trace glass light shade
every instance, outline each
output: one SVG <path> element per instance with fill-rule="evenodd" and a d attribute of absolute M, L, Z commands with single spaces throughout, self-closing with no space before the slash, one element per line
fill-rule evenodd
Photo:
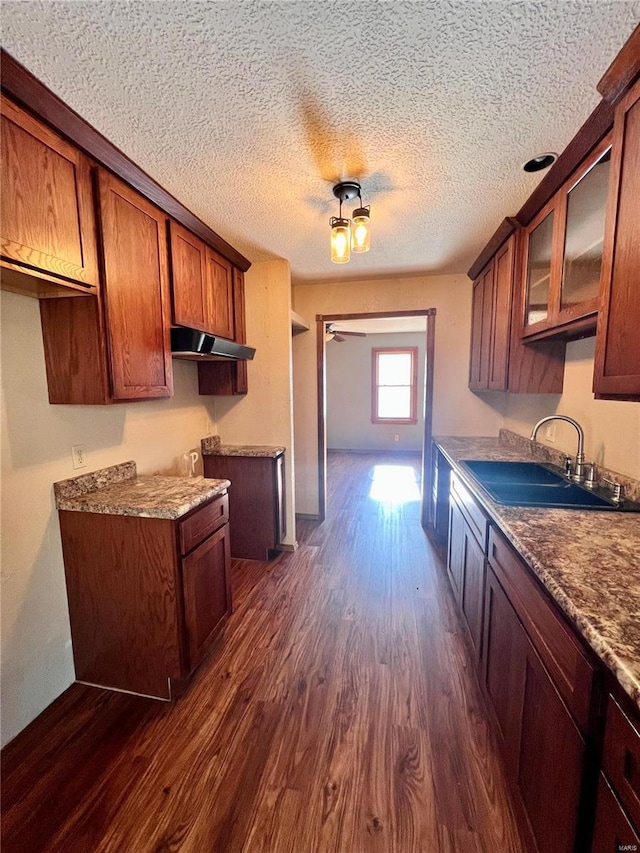
<path fill-rule="evenodd" d="M 350 219 L 331 217 L 331 261 L 337 264 L 349 263 L 350 258 L 350 248 L 351 238 Z"/>
<path fill-rule="evenodd" d="M 353 225 L 351 235 L 351 250 L 355 253 L 364 253 L 370 250 L 370 211 L 368 207 L 366 208 L 358 208 L 353 213 Z"/>

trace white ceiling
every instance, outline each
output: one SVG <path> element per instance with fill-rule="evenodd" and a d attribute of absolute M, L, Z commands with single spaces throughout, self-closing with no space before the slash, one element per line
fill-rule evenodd
<path fill-rule="evenodd" d="M 595 85 L 640 18 L 639 0 L 548 0 L 541 2 L 438 0 L 400 1 L 199 2 L 195 0 L 116 2 L 4 2 L 2 6 L 2 46 L 216 231 L 254 261 L 275 257 L 288 258 L 296 280 L 436 272 L 464 272 L 505 215 L 515 213 L 541 178 L 521 171 L 522 162 L 545 150 L 561 151 L 598 102 Z M 361 178 L 364 202 L 372 204 L 372 249 L 342 268 L 329 263 L 328 218 L 338 212 L 330 189 L 337 178 Z"/>

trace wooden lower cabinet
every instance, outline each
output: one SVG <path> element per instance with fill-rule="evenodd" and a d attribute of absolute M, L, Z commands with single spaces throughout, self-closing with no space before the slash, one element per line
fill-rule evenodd
<path fill-rule="evenodd" d="M 267 561 L 286 535 L 286 526 L 284 476 L 284 451 L 276 456 L 218 455 L 204 455 L 204 476 L 216 479 L 227 479 L 231 481 L 229 512 L 231 537 L 231 557 Z"/>
<path fill-rule="evenodd" d="M 437 543 L 446 546 L 449 535 L 449 496 L 450 490 L 451 468 L 441 451 L 434 445 L 432 451 L 432 489 L 431 524 Z"/>
<path fill-rule="evenodd" d="M 200 663 L 231 612 L 228 504 L 226 493 L 203 504 L 181 519 L 175 520 L 65 511 L 59 512 L 76 677 L 80 682 L 166 700 L 174 698 L 184 687 L 191 673 Z"/>
<path fill-rule="evenodd" d="M 640 851 L 640 835 L 634 827 L 605 776 L 601 772 L 599 780 L 594 833 L 591 853 L 621 853 L 621 851 Z"/>
<path fill-rule="evenodd" d="M 596 741 L 599 729 L 597 709 L 599 704 L 598 683 L 594 657 L 502 534 L 488 520 L 468 488 L 455 470 L 451 477 L 449 529 L 448 573 L 456 600 L 469 629 L 482 684 L 492 710 L 505 768 L 532 849 L 540 853 L 582 853 L 589 850 L 591 822 L 595 792 Z"/>
<path fill-rule="evenodd" d="M 482 623 L 484 596 L 485 557 L 484 550 L 477 541 L 465 519 L 463 512 L 452 494 L 450 505 L 450 543 L 448 565 L 449 574 L 456 597 L 468 627 L 470 636 L 476 655 L 476 660 L 480 658 L 482 642 Z"/>
<path fill-rule="evenodd" d="M 490 567 L 488 573 L 485 633 L 485 686 L 497 719 L 503 753 L 509 777 L 522 801 L 539 853 L 573 853 L 576 842 L 586 744 L 532 645 L 510 602 Z"/>

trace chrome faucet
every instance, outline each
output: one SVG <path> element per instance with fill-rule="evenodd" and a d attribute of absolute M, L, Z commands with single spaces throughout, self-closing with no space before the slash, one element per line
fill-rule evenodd
<path fill-rule="evenodd" d="M 530 437 L 530 441 L 535 441 L 538 430 L 545 423 L 555 420 L 560 420 L 571 424 L 576 430 L 578 434 L 578 445 L 573 472 L 569 474 L 570 478 L 576 482 L 583 482 L 585 477 L 584 464 L 584 433 L 582 427 L 574 420 L 568 416 L 560 415 L 551 415 L 543 418 L 534 425 Z"/>

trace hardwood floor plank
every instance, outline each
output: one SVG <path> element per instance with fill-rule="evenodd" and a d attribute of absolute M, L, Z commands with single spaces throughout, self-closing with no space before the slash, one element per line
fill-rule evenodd
<path fill-rule="evenodd" d="M 465 639 L 442 567 L 419 523 L 419 502 L 408 493 L 378 488 L 379 467 L 395 464 L 420 472 L 420 457 L 330 452 L 327 521 L 301 521 L 296 532 L 300 548 L 268 563 L 233 561 L 234 612 L 215 648 L 199 669 L 185 694 L 171 705 L 74 685 L 3 751 L 3 850 L 7 853 L 249 853 L 524 853 L 499 758 Z"/>

